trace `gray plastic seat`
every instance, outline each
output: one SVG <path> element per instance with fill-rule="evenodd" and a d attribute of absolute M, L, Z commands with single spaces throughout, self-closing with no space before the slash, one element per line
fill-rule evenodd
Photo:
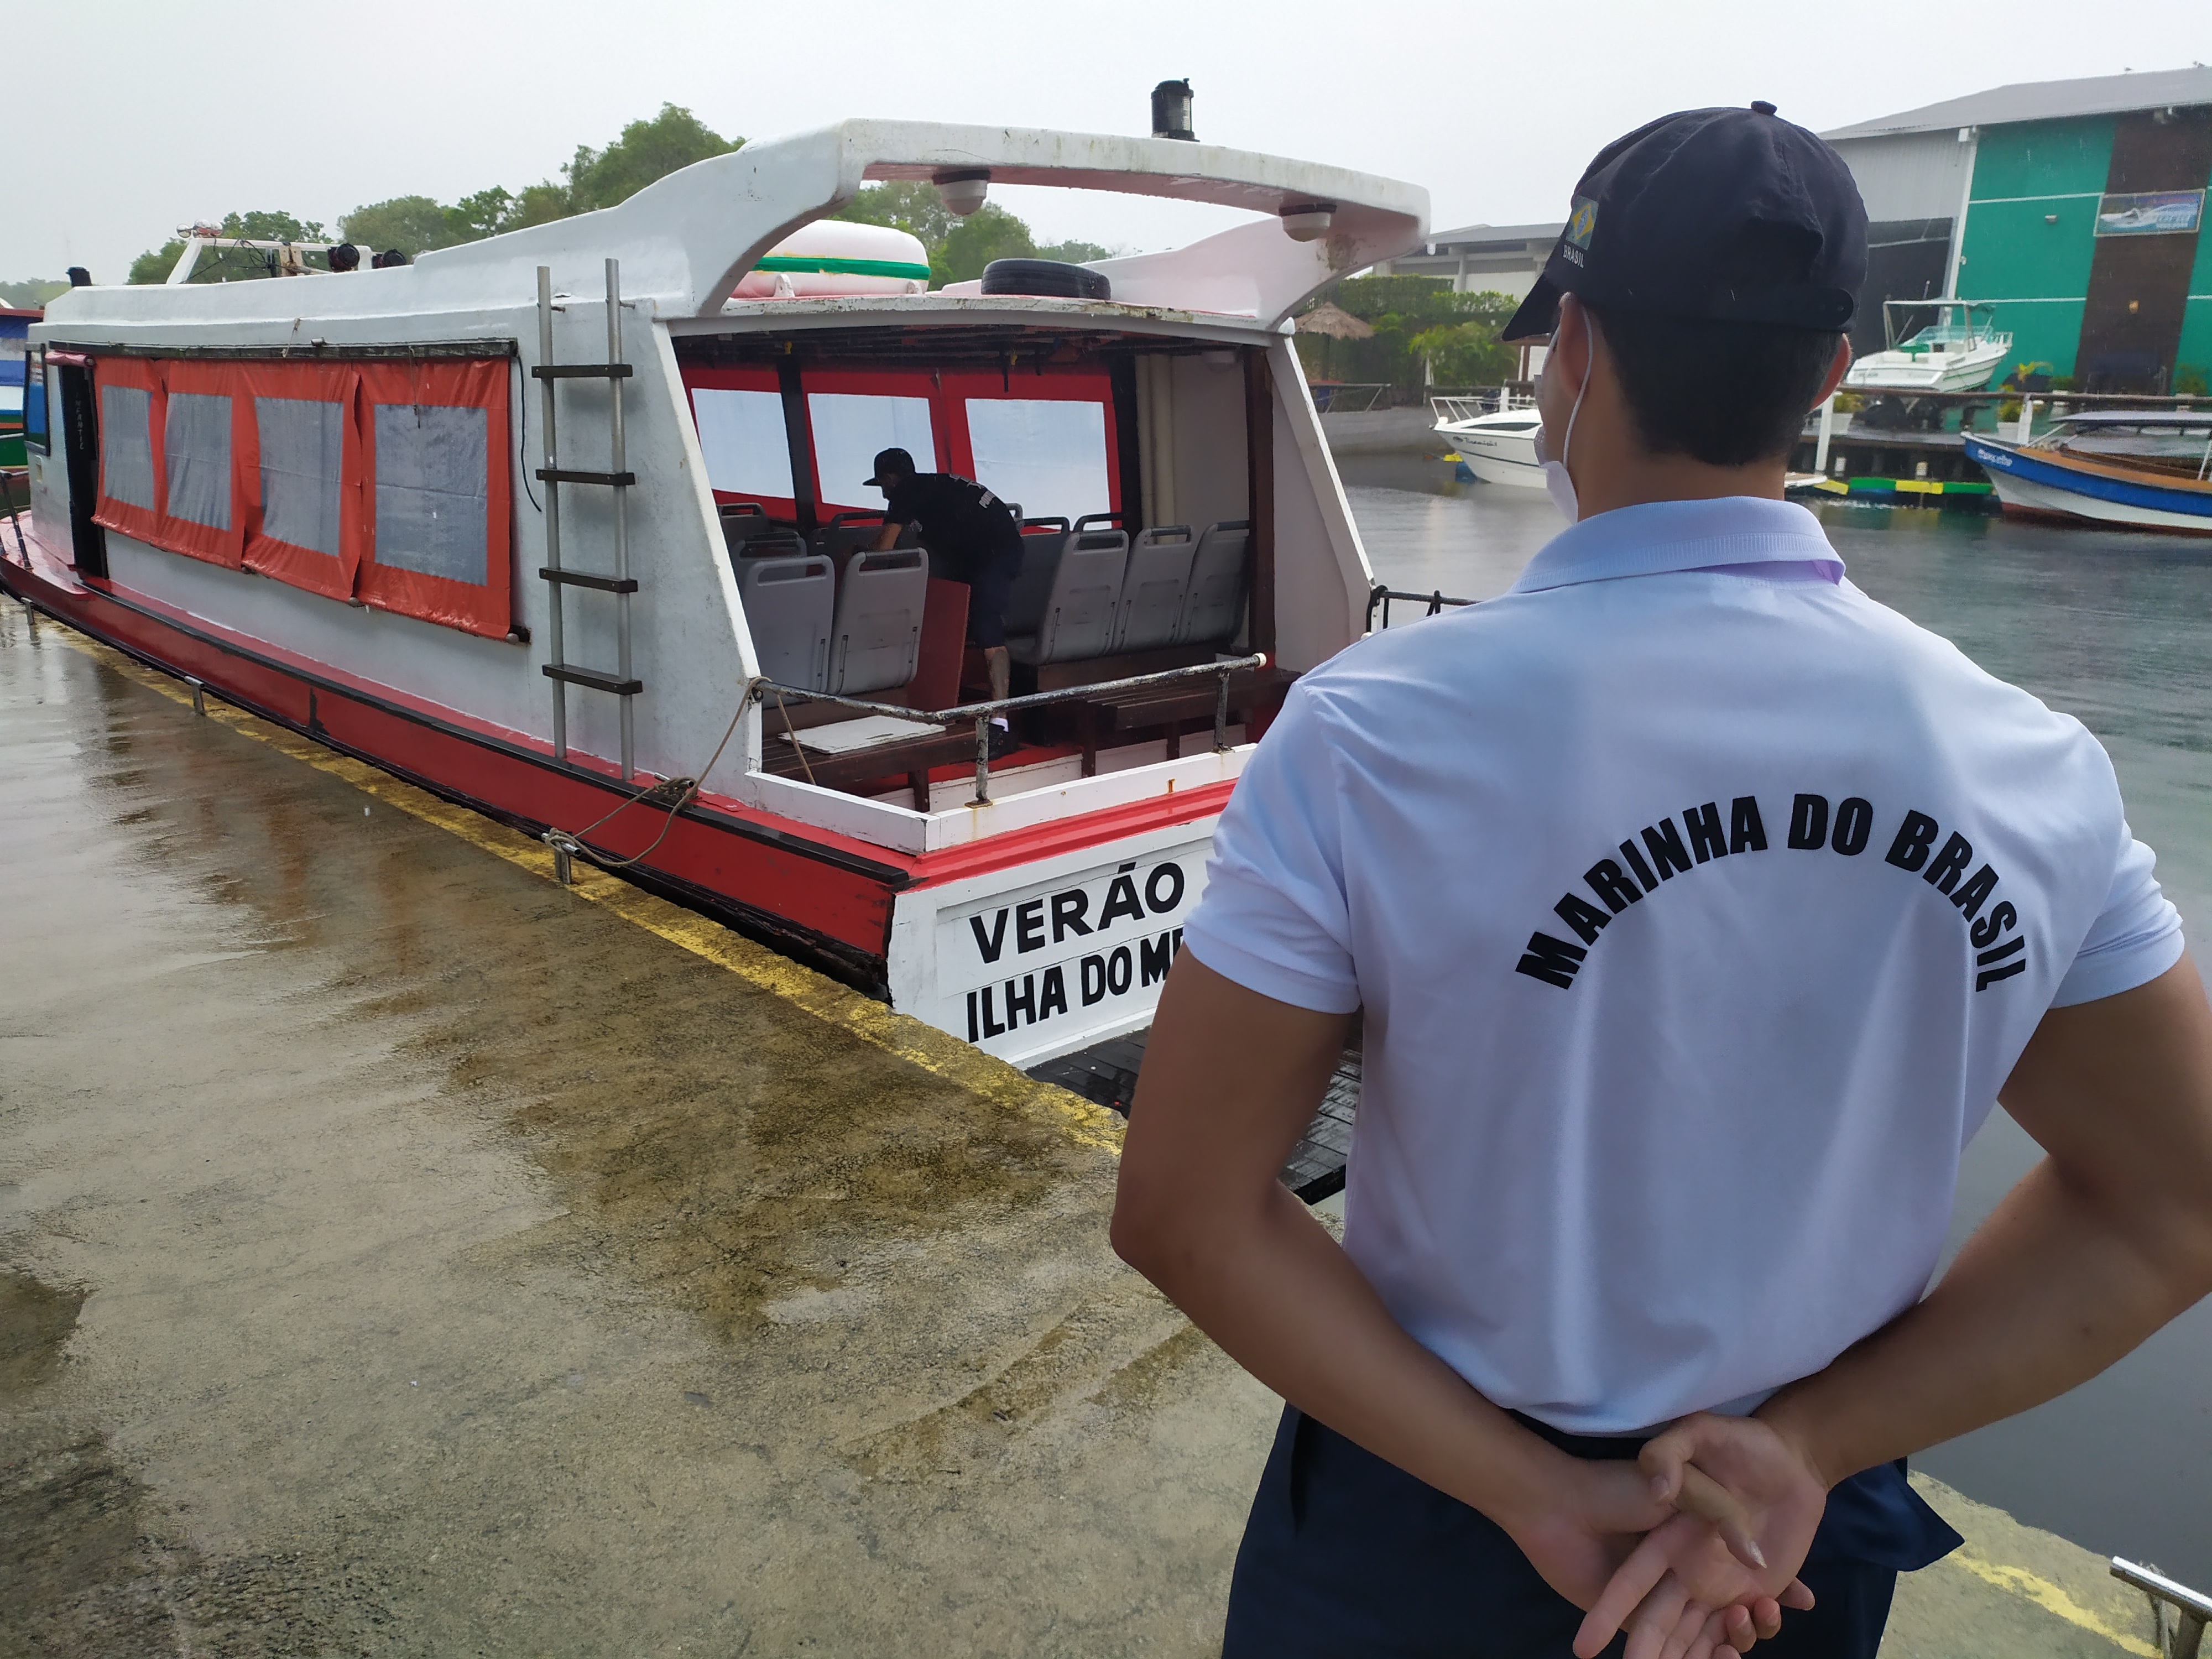
<path fill-rule="evenodd" d="M 1030 666 L 1104 656 L 1111 649 L 1129 551 L 1127 533 L 1121 531 L 1079 531 L 1072 535 L 1058 562 L 1036 631 L 1009 635 L 1008 644 L 1012 659 Z"/>
<path fill-rule="evenodd" d="M 1022 565 L 1011 587 L 1004 615 L 1008 634 L 1033 635 L 1039 630 L 1056 570 L 1073 534 L 1068 520 L 1063 517 L 1023 521 Z"/>
<path fill-rule="evenodd" d="M 1249 520 L 1220 521 L 1208 527 L 1200 538 L 1172 642 L 1183 645 L 1221 643 L 1234 637 L 1243 620 L 1244 587 L 1249 533 Z"/>
<path fill-rule="evenodd" d="M 861 696 L 907 684 L 917 671 L 920 638 L 927 596 L 929 561 L 927 551 L 917 547 L 852 553 L 838 580 L 827 690 L 836 695 Z"/>
<path fill-rule="evenodd" d="M 776 684 L 805 690 L 825 690 L 835 604 L 835 573 L 829 559 L 801 552 L 778 556 L 748 556 L 736 560 L 739 594 L 762 676 Z"/>
<path fill-rule="evenodd" d="M 832 558 L 842 582 L 847 566 L 857 554 L 870 550 L 881 532 L 884 521 L 880 514 L 839 513 L 825 526 L 817 529 L 807 540 L 808 550 Z M 896 547 L 901 549 L 919 548 L 921 544 L 914 525 L 902 526 Z"/>
<path fill-rule="evenodd" d="M 792 528 L 769 517 L 762 508 L 752 503 L 723 503 L 718 508 L 718 516 L 726 545 L 734 550 L 757 538 L 772 535 Z"/>
<path fill-rule="evenodd" d="M 1172 644 L 1191 577 L 1197 538 L 1188 525 L 1152 526 L 1139 532 L 1132 546 L 1118 608 L 1113 648 L 1117 653 L 1156 649 Z"/>

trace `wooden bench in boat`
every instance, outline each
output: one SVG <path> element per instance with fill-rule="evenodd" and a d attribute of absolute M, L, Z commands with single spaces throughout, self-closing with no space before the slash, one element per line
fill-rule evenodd
<path fill-rule="evenodd" d="M 770 775 L 811 782 L 822 787 L 850 791 L 873 781 L 904 775 L 911 790 L 915 811 L 930 811 L 930 769 L 963 762 L 972 766 L 976 752 L 976 741 L 972 726 L 872 744 L 836 755 L 804 750 L 771 726 L 766 739 L 762 769 Z"/>
<path fill-rule="evenodd" d="M 1211 732 L 1218 705 L 1219 682 L 1199 678 L 1189 682 L 1141 687 L 1078 698 L 1073 702 L 1082 751 L 1084 775 L 1095 775 L 1097 751 L 1115 738 L 1164 729 L 1168 759 L 1180 757 L 1182 738 L 1196 732 Z M 1241 669 L 1229 675 L 1229 712 L 1231 720 L 1276 707 L 1297 675 L 1272 665 L 1261 669 Z"/>

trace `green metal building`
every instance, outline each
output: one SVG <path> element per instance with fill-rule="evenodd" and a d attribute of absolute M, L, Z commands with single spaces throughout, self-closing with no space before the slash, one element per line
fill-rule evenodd
<path fill-rule="evenodd" d="M 2071 380 L 2080 390 L 2160 393 L 2212 381 L 2212 239 L 2202 234 L 2208 176 L 2212 174 L 2212 68 L 2008 86 L 1826 133 L 1852 167 L 1872 220 L 1868 289 L 1852 333 L 1861 353 L 1882 347 L 1882 301 L 1948 295 L 1993 302 L 1997 327 L 2012 334 L 2014 368 Z"/>

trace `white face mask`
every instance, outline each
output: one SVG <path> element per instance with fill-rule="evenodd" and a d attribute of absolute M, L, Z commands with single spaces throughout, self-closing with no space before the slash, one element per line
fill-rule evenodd
<path fill-rule="evenodd" d="M 1579 522 L 1579 507 L 1575 487 L 1565 461 L 1571 447 L 1574 427 L 1588 384 L 1592 360 L 1586 354 L 1585 372 L 1571 410 L 1559 459 L 1548 458 L 1543 429 L 1540 425 L 1534 442 L 1548 495 L 1570 524 Z M 1547 352 L 1542 375 L 1548 376 L 1554 353 Z"/>

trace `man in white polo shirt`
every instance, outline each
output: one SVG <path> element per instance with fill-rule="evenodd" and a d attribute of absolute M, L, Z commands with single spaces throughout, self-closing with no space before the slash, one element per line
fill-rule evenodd
<path fill-rule="evenodd" d="M 1629 1659 L 1771 1640 L 1776 1655 L 1874 1656 L 1895 1579 L 1958 1541 L 1904 1482 L 1903 1455 L 2044 1400 L 2100 1370 L 2212 1287 L 2212 1016 L 2100 744 L 2084 730 L 1852 587 L 1813 515 L 1780 498 L 1802 416 L 1839 381 L 1865 254 L 1865 214 L 1840 157 L 1758 105 L 1670 116 L 1607 146 L 1577 185 L 1572 219 L 1512 332 L 1554 333 L 1539 397 L 1555 494 L 1574 519 L 1498 600 L 1364 641 L 1301 679 L 1244 774 L 1217 833 L 1208 889 L 1159 1008 L 1127 1134 L 1115 1245 L 1288 1404 L 1241 1549 L 1227 1623 L 1229 1655 L 1591 1655 L 1627 1620 Z M 1364 1080 L 1341 1249 L 1273 1179 L 1318 1101 L 1355 1011 L 1364 1011 Z M 1923 1300 L 1947 1231 L 1960 1152 L 1998 1097 L 2049 1153 Z"/>

